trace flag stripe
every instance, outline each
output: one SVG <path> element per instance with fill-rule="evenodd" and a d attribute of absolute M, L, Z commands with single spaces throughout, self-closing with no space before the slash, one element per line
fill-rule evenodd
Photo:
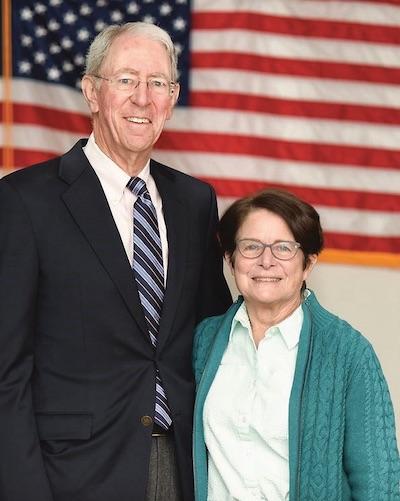
<path fill-rule="evenodd" d="M 307 116 L 311 118 L 320 118 L 335 119 L 340 116 L 342 120 L 361 122 L 400 125 L 400 109 L 395 109 L 387 107 L 370 106 L 341 103 L 323 102 L 315 102 L 304 100 L 298 100 L 284 99 L 266 96 L 254 96 L 246 94 L 215 92 L 206 92 L 200 92 L 192 93 L 191 98 L 191 105 L 198 107 L 202 107 L 222 109 L 227 109 L 256 112 L 262 109 L 267 109 L 270 114 L 286 115 L 291 116 Z"/>
<path fill-rule="evenodd" d="M 317 143 L 298 142 L 275 138 L 247 136 L 239 136 L 231 134 L 225 134 L 196 132 L 195 138 L 191 132 L 175 131 L 167 130 L 160 138 L 157 144 L 157 149 L 161 149 L 181 151 L 205 151 L 228 154 L 239 154 L 263 157 L 268 152 L 268 158 L 291 159 L 295 161 L 324 163 L 329 164 L 333 163 L 338 165 L 343 164 L 367 167 L 378 167 L 400 169 L 400 151 L 386 150 L 379 148 L 356 147 Z"/>
<path fill-rule="evenodd" d="M 386 26 L 346 22 L 345 20 L 333 21 L 317 19 L 298 19 L 288 16 L 282 16 L 258 13 L 249 11 L 231 12 L 222 11 L 209 13 L 198 13 L 192 16 L 192 27 L 197 30 L 208 29 L 216 30 L 223 29 L 229 25 L 230 29 L 285 34 L 295 37 L 315 37 L 331 39 L 358 40 L 380 43 L 395 44 L 400 44 L 400 30 L 395 26 Z"/>
<path fill-rule="evenodd" d="M 396 26 L 400 12 L 398 0 L 361 0 L 357 1 L 343 0 L 303 0 L 286 2 L 281 0 L 242 0 L 238 1 L 232 0 L 219 0 L 216 2 L 211 0 L 197 1 L 196 4 L 195 15 L 206 13 L 213 15 L 214 13 L 223 12 L 227 14 L 234 12 L 253 12 L 261 14 L 280 15 L 289 16 L 295 19 L 308 19 L 335 20 L 339 21 L 377 24 L 385 26 Z M 398 7 L 392 7 L 391 4 Z M 381 5 L 386 3 L 389 5 Z"/>
<path fill-rule="evenodd" d="M 365 82 L 333 80 L 307 77 L 300 77 L 294 78 L 290 76 L 238 71 L 234 69 L 221 69 L 215 70 L 199 69 L 192 72 L 193 79 L 192 86 L 194 92 L 207 90 L 221 92 L 237 92 L 241 94 L 246 92 L 250 95 L 269 96 L 292 99 L 340 103 L 362 104 L 366 105 L 385 106 L 396 109 L 400 100 L 400 92 L 399 85 L 379 84 Z M 267 112 L 269 109 L 260 109 L 260 112 Z"/>
<path fill-rule="evenodd" d="M 336 62 L 373 65 L 380 61 L 385 61 L 385 66 L 398 66 L 400 51 L 400 46 L 375 43 L 365 43 L 369 50 L 359 50 L 365 45 L 358 42 L 343 40 L 310 39 L 305 37 L 294 37 L 290 35 L 272 34 L 261 34 L 249 31 L 229 29 L 230 27 L 225 30 L 223 38 L 219 30 L 205 29 L 194 33 L 193 42 L 196 46 L 196 52 L 207 52 L 218 51 L 232 53 L 263 55 L 267 52 L 270 57 L 292 58 L 296 56 L 299 60 L 311 61 Z"/>
<path fill-rule="evenodd" d="M 346 63 L 331 61 L 330 62 L 307 60 L 301 60 L 287 57 L 283 58 L 247 53 L 237 53 L 225 51 L 204 51 L 192 53 L 192 69 L 213 68 L 220 69 L 227 68 L 271 74 L 279 74 L 296 76 L 313 77 L 317 74 L 320 79 L 331 79 L 379 83 L 397 84 L 400 79 L 400 69 L 392 67 L 383 67 L 378 65 L 368 64 Z"/>
<path fill-rule="evenodd" d="M 399 193 L 396 187 L 400 186 L 400 170 L 384 169 L 376 169 L 330 164 L 322 164 L 261 157 L 257 158 L 244 155 L 234 155 L 204 152 L 191 152 L 190 156 L 183 152 L 178 152 L 174 150 L 159 150 L 154 154 L 158 160 L 167 164 L 173 164 L 180 170 L 187 173 L 195 171 L 201 178 L 218 178 L 228 180 L 243 180 L 243 179 L 273 183 L 323 188 L 339 189 L 383 193 Z"/>

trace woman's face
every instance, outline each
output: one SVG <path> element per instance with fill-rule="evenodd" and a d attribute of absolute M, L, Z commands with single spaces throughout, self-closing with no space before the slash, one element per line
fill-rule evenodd
<path fill-rule="evenodd" d="M 256 258 L 247 258 L 241 255 L 238 249 L 235 250 L 231 266 L 238 290 L 243 296 L 248 307 L 267 308 L 285 318 L 300 304 L 300 292 L 303 281 L 307 279 L 311 270 L 317 259 L 316 255 L 310 255 L 310 264 L 304 270 L 304 254 L 300 248 L 292 259 L 286 261 L 280 260 L 273 256 L 270 248 L 266 247 L 261 255 Z M 255 209 L 246 217 L 236 236 L 236 240 L 247 239 L 258 240 L 268 245 L 278 241 L 295 241 L 294 236 L 285 222 L 281 217 L 265 209 Z"/>

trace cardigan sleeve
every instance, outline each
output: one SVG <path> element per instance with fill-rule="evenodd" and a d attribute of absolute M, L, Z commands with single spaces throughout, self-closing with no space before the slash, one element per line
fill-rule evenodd
<path fill-rule="evenodd" d="M 400 462 L 396 439 L 394 413 L 388 387 L 379 362 L 372 346 L 368 343 L 364 349 L 349 384 L 346 399 L 346 418 L 344 434 L 344 455 L 343 462 L 351 492 L 351 499 L 355 501 L 400 501 Z"/>

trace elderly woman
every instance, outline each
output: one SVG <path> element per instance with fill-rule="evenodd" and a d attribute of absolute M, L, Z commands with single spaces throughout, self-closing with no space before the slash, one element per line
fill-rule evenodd
<path fill-rule="evenodd" d="M 194 366 L 197 388 L 194 428 L 194 464 L 196 501 L 256 500 L 325 501 L 380 501 L 399 500 L 400 461 L 396 443 L 393 409 L 387 385 L 378 360 L 369 342 L 350 325 L 322 307 L 313 293 L 305 286 L 323 245 L 323 237 L 318 214 L 313 207 L 289 193 L 270 189 L 251 197 L 238 200 L 227 211 L 220 222 L 220 242 L 241 296 L 225 315 L 206 319 L 197 327 L 194 345 Z"/>

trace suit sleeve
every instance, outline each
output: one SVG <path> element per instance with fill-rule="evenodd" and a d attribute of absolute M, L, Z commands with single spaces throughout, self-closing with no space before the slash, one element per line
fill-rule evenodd
<path fill-rule="evenodd" d="M 35 362 L 33 353 L 34 341 L 35 306 L 38 290 L 38 277 L 39 269 L 38 258 L 31 221 L 18 194 L 4 178 L 0 183 L 0 445 L 0 500 L 17 501 L 32 499 L 36 501 L 52 501 L 53 499 L 43 463 L 32 405 L 31 380 L 34 370 Z"/>
<path fill-rule="evenodd" d="M 207 317 L 225 313 L 232 303 L 232 297 L 223 272 L 223 261 L 217 239 L 217 232 L 218 216 L 216 198 L 213 188 L 210 185 L 209 190 L 210 197 L 209 200 L 209 213 L 206 246 L 206 253 L 201 276 L 198 299 L 197 322 Z"/>
<path fill-rule="evenodd" d="M 346 418 L 345 433 L 344 466 L 349 483 L 352 500 L 357 501 L 373 500 L 378 501 L 400 501 L 400 463 L 396 440 L 395 425 L 393 408 L 387 384 L 378 360 L 371 346 L 368 344 L 364 351 L 350 382 L 346 400 Z"/>

